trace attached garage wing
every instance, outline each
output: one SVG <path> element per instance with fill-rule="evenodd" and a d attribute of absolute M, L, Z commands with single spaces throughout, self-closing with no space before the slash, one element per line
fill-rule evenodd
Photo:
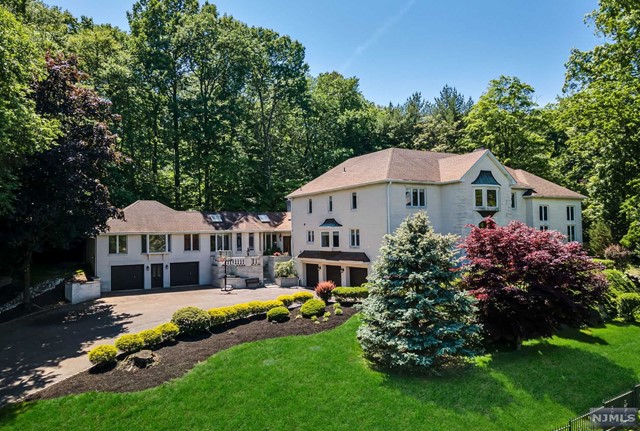
<path fill-rule="evenodd" d="M 199 285 L 199 262 L 188 262 L 184 263 L 170 263 L 170 284 L 172 287 L 177 286 L 182 286 Z"/>
<path fill-rule="evenodd" d="M 120 266 L 111 266 L 111 291 L 142 289 L 144 288 L 144 265 L 120 265 Z"/>

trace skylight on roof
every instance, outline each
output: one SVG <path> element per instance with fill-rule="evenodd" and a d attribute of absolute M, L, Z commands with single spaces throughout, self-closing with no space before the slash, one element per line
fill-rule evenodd
<path fill-rule="evenodd" d="M 270 222 L 270 221 L 269 217 L 265 214 L 259 214 L 258 217 L 261 222 L 266 223 Z"/>
<path fill-rule="evenodd" d="M 210 214 L 209 217 L 210 220 L 215 223 L 219 223 L 222 222 L 222 218 L 220 214 Z"/>

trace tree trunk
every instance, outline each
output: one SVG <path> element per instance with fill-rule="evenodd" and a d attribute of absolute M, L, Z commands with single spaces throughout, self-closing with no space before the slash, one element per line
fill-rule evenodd
<path fill-rule="evenodd" d="M 23 304 L 27 310 L 32 310 L 31 291 L 31 273 L 32 251 L 30 250 L 25 252 L 24 257 L 24 267 L 23 265 L 24 276 Z"/>

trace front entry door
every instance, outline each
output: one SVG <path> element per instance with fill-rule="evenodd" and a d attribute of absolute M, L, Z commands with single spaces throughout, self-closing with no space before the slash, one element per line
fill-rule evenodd
<path fill-rule="evenodd" d="M 315 288 L 317 285 L 319 280 L 318 273 L 318 265 L 314 264 L 307 264 L 305 265 L 306 275 L 306 287 Z"/>
<path fill-rule="evenodd" d="M 326 265 L 326 276 L 328 281 L 333 281 L 336 287 L 337 286 L 341 286 L 342 282 L 341 281 L 341 267 L 339 266 L 328 265 L 327 267 Z"/>
<path fill-rule="evenodd" d="M 151 288 L 162 288 L 164 279 L 163 275 L 164 273 L 163 268 L 163 264 L 151 264 Z"/>

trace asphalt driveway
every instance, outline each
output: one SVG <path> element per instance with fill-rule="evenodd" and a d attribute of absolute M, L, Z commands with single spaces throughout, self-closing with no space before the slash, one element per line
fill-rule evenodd
<path fill-rule="evenodd" d="M 211 287 L 192 289 L 177 289 L 119 294 L 111 294 L 98 300 L 81 304 L 65 306 L 8 322 L 0 325 L 0 405 L 18 400 L 26 395 L 73 375 L 90 367 L 86 352 L 97 344 L 110 343 L 124 333 L 141 331 L 169 321 L 173 312 L 179 308 L 192 305 L 206 309 L 257 300 L 268 300 L 297 290 L 273 287 L 257 289 L 239 289 L 227 294 Z"/>

